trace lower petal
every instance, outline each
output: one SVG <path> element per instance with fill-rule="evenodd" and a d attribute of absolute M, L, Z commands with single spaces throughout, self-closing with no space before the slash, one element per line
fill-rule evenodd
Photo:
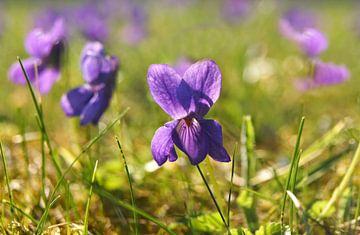
<path fill-rule="evenodd" d="M 157 129 L 152 140 L 151 145 L 151 151 L 154 159 L 160 167 L 163 164 L 169 159 L 170 162 L 176 161 L 178 157 L 175 151 L 173 139 L 172 141 L 172 135 L 173 131 L 177 124 L 177 121 L 172 121 Z"/>
<path fill-rule="evenodd" d="M 22 84 L 22 85 L 26 84 L 26 79 L 22 69 L 19 62 L 15 62 L 10 68 L 9 73 L 8 71 L 8 76 L 10 80 L 17 84 Z M 22 63 L 26 72 L 28 76 L 30 81 L 34 81 L 35 79 L 35 66 L 38 62 L 39 65 L 39 60 L 32 58 L 27 58 L 29 59 L 22 60 Z"/>
<path fill-rule="evenodd" d="M 195 119 L 185 121 L 185 119 L 181 119 L 174 130 L 173 135 L 173 140 L 177 147 L 187 154 L 190 160 L 191 164 L 196 165 L 204 160 L 208 152 L 206 141 L 206 137 L 199 122 Z"/>
<path fill-rule="evenodd" d="M 76 116 L 80 115 L 86 105 L 89 101 L 93 95 L 92 91 L 83 86 L 71 90 L 66 94 L 63 95 L 61 99 L 61 106 L 63 110 L 67 116 Z"/>
<path fill-rule="evenodd" d="M 111 96 L 112 95 L 107 92 L 103 91 L 100 91 L 94 95 L 89 102 L 85 107 L 80 117 L 80 123 L 81 125 L 85 125 L 91 122 L 94 124 L 97 124 L 102 115 L 105 111 L 109 105 L 111 97 Z"/>
<path fill-rule="evenodd" d="M 208 149 L 208 154 L 215 160 L 221 162 L 228 162 L 231 160 L 227 152 L 223 146 L 222 132 L 222 128 L 220 124 L 214 120 L 201 120 L 201 125 L 205 134 L 207 139 Z"/>
<path fill-rule="evenodd" d="M 39 80 L 38 84 L 35 85 L 38 86 L 39 92 L 42 94 L 47 94 L 51 89 L 54 84 L 60 77 L 60 72 L 58 69 L 52 68 L 44 68 L 43 70 L 39 71 Z"/>

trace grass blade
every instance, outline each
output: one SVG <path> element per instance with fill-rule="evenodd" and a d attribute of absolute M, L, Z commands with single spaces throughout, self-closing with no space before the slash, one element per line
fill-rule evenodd
<path fill-rule="evenodd" d="M 96 172 L 98 164 L 98 160 L 96 160 L 92 176 L 91 183 L 89 191 L 89 193 L 86 206 L 84 221 L 84 234 L 88 234 L 88 222 L 89 210 L 91 198 L 93 190 L 93 184 L 95 180 Z"/>
<path fill-rule="evenodd" d="M 17 58 L 19 62 L 24 75 L 26 80 L 27 84 L 29 90 L 40 122 L 40 130 L 44 135 L 47 146 L 48 147 L 50 156 L 54 166 L 57 172 L 58 177 L 62 176 L 62 172 L 60 167 L 57 161 L 49 138 L 46 129 L 43 117 L 43 114 L 41 106 L 37 99 L 31 83 L 27 73 L 24 67 L 20 58 L 19 56 L 18 58 Z"/>
<path fill-rule="evenodd" d="M 5 204 L 9 205 L 15 209 L 21 214 L 26 217 L 30 220 L 35 224 L 38 224 L 38 221 L 29 214 L 27 213 L 23 210 L 17 206 L 6 200 L 2 200 L 2 203 Z"/>
<path fill-rule="evenodd" d="M 91 140 L 87 143 L 79 154 L 64 172 L 58 180 L 57 184 L 55 185 L 54 189 L 49 198 L 50 201 L 54 197 L 61 184 L 65 177 L 71 170 L 75 163 L 82 157 L 84 153 L 86 153 L 90 147 L 94 144 L 110 130 L 127 112 L 130 108 L 127 108 L 110 124 Z M 48 210 L 50 209 L 49 203 L 46 207 L 44 212 L 42 216 L 36 229 L 36 233 L 41 233 L 45 222 L 47 219 Z"/>
<path fill-rule="evenodd" d="M 324 217 L 328 212 L 329 210 L 333 205 L 341 196 L 350 181 L 351 177 L 355 171 L 356 167 L 357 167 L 359 162 L 360 162 L 360 144 L 358 144 L 358 146 L 354 156 L 347 170 L 345 175 L 342 180 L 340 184 L 334 191 L 330 199 L 324 208 L 320 215 L 320 219 Z"/>
<path fill-rule="evenodd" d="M 254 157 L 255 139 L 255 133 L 253 125 L 251 120 L 251 116 L 244 116 L 243 118 L 241 132 L 241 143 L 240 147 L 241 157 L 241 175 L 244 180 L 245 178 L 245 188 L 254 189 L 250 181 L 252 177 L 256 174 L 256 162 Z M 256 201 L 251 192 L 247 191 L 243 191 L 238 198 L 238 204 L 242 209 L 246 218 L 246 220 L 250 230 L 253 232 L 259 228 L 258 218 L 255 207 L 256 205 Z"/>
<path fill-rule="evenodd" d="M 298 168 L 298 164 L 295 162 L 298 162 L 300 157 L 300 143 L 303 129 L 304 125 L 305 119 L 306 118 L 302 117 L 300 123 L 298 131 L 297 138 L 293 154 L 292 160 L 290 166 L 289 173 L 287 177 L 286 183 L 283 195 L 282 203 L 281 208 L 281 230 L 283 234 L 284 232 L 284 214 L 287 196 L 287 191 L 289 190 L 291 182 L 293 176 L 291 175 L 297 171 L 298 170 L 294 168 L 297 166 Z"/>
<path fill-rule="evenodd" d="M 6 157 L 3 150 L 3 146 L 1 142 L 0 143 L 0 150 L 3 166 L 5 177 L 5 179 L 9 195 L 10 203 L 10 210 L 13 215 L 14 215 L 14 205 L 15 207 L 12 191 L 10 185 L 8 171 L 7 166 Z"/>
<path fill-rule="evenodd" d="M 94 190 L 96 193 L 108 199 L 113 203 L 128 210 L 132 211 L 146 219 L 152 222 L 160 227 L 165 230 L 168 234 L 175 235 L 177 234 L 174 232 L 163 223 L 159 220 L 142 210 L 127 203 L 119 199 L 118 199 L 110 193 L 103 189 L 99 187 L 95 187 Z"/>
<path fill-rule="evenodd" d="M 303 152 L 301 161 L 299 163 L 299 167 L 303 167 L 313 161 L 322 154 L 327 147 L 334 142 L 335 138 L 345 129 L 346 125 L 346 121 L 339 121 L 335 126 L 316 141 L 311 145 L 304 150 Z M 251 179 L 252 185 L 256 185 L 264 183 L 273 179 L 275 176 L 272 171 L 267 169 L 262 169 L 264 170 L 259 171 L 257 175 Z M 277 169 L 277 176 L 282 176 L 288 174 L 290 169 L 289 165 Z"/>
<path fill-rule="evenodd" d="M 231 197 L 233 185 L 233 179 L 234 175 L 235 163 L 236 152 L 238 145 L 236 142 L 235 147 L 233 153 L 232 163 L 231 172 L 230 184 L 228 200 L 227 213 L 227 223 L 230 228 L 230 218 L 231 202 Z"/>
<path fill-rule="evenodd" d="M 131 196 L 132 206 L 135 207 L 135 200 L 133 191 L 132 182 L 130 176 L 130 175 L 127 164 L 125 156 L 122 149 L 121 144 L 118 138 L 116 137 L 117 144 L 123 159 L 125 169 L 127 176 L 130 189 Z M 138 225 L 139 227 L 138 219 L 137 215 L 135 211 L 133 211 L 133 215 L 135 224 L 135 234 L 137 235 L 138 233 Z"/>
<path fill-rule="evenodd" d="M 358 188 L 358 197 L 356 207 L 354 220 L 354 224 L 355 226 L 354 231 L 356 231 L 356 228 L 358 223 L 360 211 L 360 188 Z"/>

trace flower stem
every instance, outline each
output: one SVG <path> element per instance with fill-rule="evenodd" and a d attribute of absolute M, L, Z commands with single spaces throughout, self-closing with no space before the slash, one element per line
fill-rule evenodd
<path fill-rule="evenodd" d="M 231 234 L 230 231 L 229 227 L 223 215 L 219 206 L 211 189 L 210 188 L 209 184 L 208 184 L 206 179 L 199 165 L 196 165 L 197 168 L 207 188 L 208 192 L 209 192 L 212 199 L 215 205 L 222 220 L 226 228 L 227 228 L 228 234 Z"/>

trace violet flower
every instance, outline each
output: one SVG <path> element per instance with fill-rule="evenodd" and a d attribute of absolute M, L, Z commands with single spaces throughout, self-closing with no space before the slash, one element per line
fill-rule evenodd
<path fill-rule="evenodd" d="M 168 160 L 171 162 L 175 161 L 177 157 L 174 146 L 175 145 L 189 157 L 191 164 L 196 165 L 205 159 L 208 153 L 214 160 L 222 162 L 229 162 L 230 158 L 223 145 L 221 125 L 214 120 L 208 120 L 203 118 L 220 96 L 221 84 L 221 73 L 216 63 L 211 60 L 204 60 L 196 63 L 189 67 L 182 77 L 173 69 L 169 66 L 164 64 L 154 64 L 149 67 L 147 79 L 151 95 L 159 106 L 174 119 L 167 123 L 156 131 L 152 140 L 151 149 L 154 160 L 160 165 L 164 164 Z"/>
<path fill-rule="evenodd" d="M 106 18 L 94 5 L 83 5 L 78 8 L 74 11 L 72 19 L 86 39 L 93 41 L 98 41 L 103 42 L 107 39 L 109 34 L 107 25 Z"/>
<path fill-rule="evenodd" d="M 84 79 L 87 83 L 70 91 L 62 96 L 61 101 L 61 105 L 64 112 L 67 116 L 80 116 L 80 124 L 85 125 L 89 123 L 97 124 L 102 115 L 109 105 L 115 86 L 117 73 L 119 65 L 119 62 L 117 58 L 113 56 L 110 57 L 105 55 L 104 46 L 99 42 L 92 42 L 87 44 L 83 50 L 81 57 L 81 68 Z"/>
<path fill-rule="evenodd" d="M 313 65 L 313 67 L 312 78 L 310 79 L 301 80 L 297 80 L 295 85 L 299 90 L 303 90 L 304 91 L 309 89 L 318 87 L 323 86 L 335 85 L 336 84 L 341 83 L 349 79 L 350 74 L 346 66 L 344 65 L 337 65 L 333 63 L 327 63 L 319 61 L 315 61 Z"/>
<path fill-rule="evenodd" d="M 122 32 L 122 36 L 124 41 L 130 45 L 136 45 L 143 41 L 147 34 L 147 25 L 146 27 L 147 20 L 147 16 L 145 11 L 143 7 L 136 6 L 132 8 L 130 17 L 130 21 L 124 28 Z"/>
<path fill-rule="evenodd" d="M 35 84 L 41 94 L 45 94 L 49 92 L 53 85 L 60 77 L 60 71 L 61 59 L 64 49 L 65 32 L 64 21 L 62 18 L 58 18 L 54 23 L 52 27 L 47 31 L 41 28 L 36 28 L 28 34 L 25 43 L 26 50 L 32 57 L 23 60 L 24 67 L 29 77 L 30 82 L 34 83 L 37 77 L 36 85 Z M 11 67 L 8 74 L 9 78 L 15 83 L 23 85 L 26 84 L 26 80 L 22 70 L 18 62 L 15 62 Z"/>
<path fill-rule="evenodd" d="M 307 56 L 312 58 L 317 56 L 325 50 L 326 50 L 328 46 L 328 42 L 326 36 L 321 32 L 315 28 L 315 21 L 313 17 L 309 13 L 296 9 L 292 9 L 285 13 L 283 17 L 279 20 L 279 29 L 283 36 L 290 40 L 294 41 L 303 51 Z"/>
<path fill-rule="evenodd" d="M 224 0 L 223 10 L 223 14 L 225 18 L 229 20 L 231 22 L 236 22 L 240 19 L 248 15 L 250 11 L 251 5 L 251 1 L 249 0 Z"/>

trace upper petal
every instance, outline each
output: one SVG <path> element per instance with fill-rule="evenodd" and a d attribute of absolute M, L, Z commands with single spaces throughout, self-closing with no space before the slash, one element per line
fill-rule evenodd
<path fill-rule="evenodd" d="M 179 119 L 188 115 L 186 108 L 191 100 L 191 91 L 188 86 L 180 86 L 182 80 L 180 76 L 176 72 L 176 71 L 167 65 L 161 64 L 154 64 L 149 67 L 147 78 L 150 91 L 151 94 L 154 99 L 165 112 L 175 119 Z"/>
<path fill-rule="evenodd" d="M 80 119 L 80 123 L 81 125 L 85 125 L 91 122 L 94 124 L 98 123 L 99 120 L 109 105 L 111 98 L 112 94 L 112 90 L 110 91 L 107 89 L 102 89 L 102 90 L 98 92 L 91 98 L 89 102 L 85 107 L 81 114 Z"/>
<path fill-rule="evenodd" d="M 15 62 L 10 68 L 8 74 L 9 79 L 18 84 L 26 84 L 26 79 L 19 62 Z M 29 59 L 22 60 L 22 63 L 26 72 L 28 76 L 30 81 L 34 81 L 35 79 L 35 68 L 36 64 L 38 64 L 41 62 L 37 59 L 33 58 L 27 58 Z"/>
<path fill-rule="evenodd" d="M 39 72 L 39 78 L 38 83 L 37 85 L 40 93 L 43 94 L 47 94 L 51 89 L 54 84 L 60 77 L 60 72 L 58 69 L 54 68 L 45 68 L 40 71 Z"/>
<path fill-rule="evenodd" d="M 202 120 L 201 123 L 203 130 L 206 134 L 208 147 L 208 153 L 214 160 L 222 162 L 228 162 L 231 160 L 227 152 L 223 146 L 222 132 L 222 128 L 220 124 L 214 120 Z"/>
<path fill-rule="evenodd" d="M 337 65 L 333 63 L 326 63 L 319 61 L 318 60 L 315 64 L 314 71 L 314 82 L 318 85 L 330 85 L 340 83 L 348 79 L 350 75 L 349 71 L 345 65 Z"/>
<path fill-rule="evenodd" d="M 170 163 L 171 162 L 175 161 L 178 157 L 175 151 L 174 144 L 172 138 L 173 129 L 174 129 L 177 124 L 178 121 L 173 121 L 167 123 L 163 126 L 157 129 L 152 140 L 151 145 L 151 151 L 154 159 L 157 163 L 160 166 L 165 163 L 169 158 Z"/>
<path fill-rule="evenodd" d="M 195 113 L 201 116 L 205 115 L 213 104 L 216 102 L 220 95 L 222 77 L 218 65 L 214 61 L 210 60 L 203 60 L 205 61 L 200 61 L 192 65 L 185 73 L 183 78 L 186 82 L 193 90 L 194 94 L 193 95 L 195 103 L 196 108 Z"/>
<path fill-rule="evenodd" d="M 84 58 L 81 64 L 81 67 L 84 79 L 88 82 L 91 83 L 93 82 L 98 78 L 101 71 L 101 61 L 103 59 L 99 56 L 88 56 Z"/>
<path fill-rule="evenodd" d="M 61 106 L 64 112 L 67 116 L 76 116 L 80 115 L 86 105 L 89 101 L 93 95 L 93 92 L 85 86 L 80 86 L 82 87 L 78 87 L 71 90 L 67 93 L 62 96 L 61 101 Z"/>
<path fill-rule="evenodd" d="M 181 119 L 178 123 L 173 133 L 173 140 L 177 147 L 187 154 L 190 160 L 191 164 L 196 165 L 204 160 L 208 152 L 207 139 L 200 123 L 194 118 L 190 120 Z"/>
<path fill-rule="evenodd" d="M 40 28 L 36 28 L 28 34 L 26 39 L 25 42 L 25 47 L 27 52 L 32 56 L 38 58 L 42 58 L 47 57 L 50 53 L 54 43 L 52 38 L 50 34 L 46 33 L 41 29 Z"/>
<path fill-rule="evenodd" d="M 328 42 L 326 36 L 321 32 L 315 29 L 309 28 L 310 29 L 306 29 L 303 33 L 299 34 L 298 33 L 297 39 L 296 39 L 300 46 L 308 57 L 315 57 L 319 55 L 322 52 L 327 49 L 328 45 Z"/>

